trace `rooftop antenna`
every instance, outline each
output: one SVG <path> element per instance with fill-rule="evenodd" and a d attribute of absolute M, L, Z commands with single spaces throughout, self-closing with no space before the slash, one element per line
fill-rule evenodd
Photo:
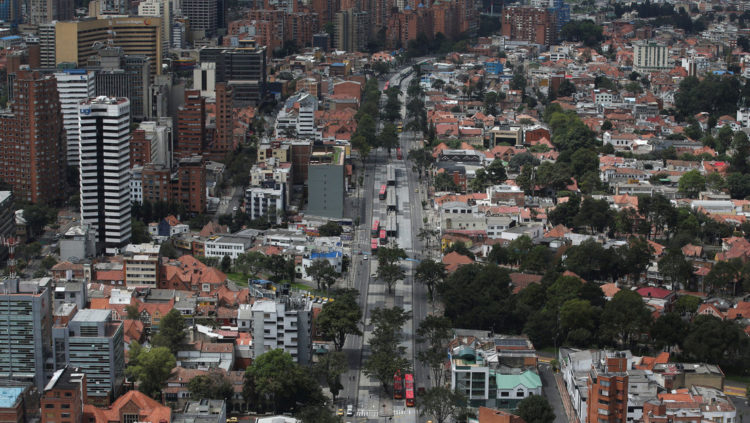
<path fill-rule="evenodd" d="M 13 237 L 8 237 L 2 236 L 0 239 L 1 244 L 8 248 L 8 257 L 7 263 L 9 275 L 10 278 L 16 278 L 16 267 L 15 252 L 15 248 L 19 243 L 17 238 Z"/>

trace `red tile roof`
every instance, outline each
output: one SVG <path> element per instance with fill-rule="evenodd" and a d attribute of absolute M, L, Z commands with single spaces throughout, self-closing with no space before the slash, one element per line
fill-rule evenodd
<path fill-rule="evenodd" d="M 470 258 L 454 251 L 445 255 L 442 260 L 443 264 L 445 264 L 447 273 L 451 273 L 458 269 L 460 266 L 474 263 L 474 261 Z"/>
<path fill-rule="evenodd" d="M 84 405 L 83 413 L 85 422 L 105 423 L 122 423 L 121 418 L 122 414 L 121 409 L 126 408 L 130 414 L 132 410 L 138 412 L 138 421 L 146 421 L 154 423 L 166 422 L 170 422 L 172 416 L 170 408 L 162 405 L 158 402 L 137 390 L 131 390 L 120 397 L 108 408 L 104 409 L 88 404 Z"/>

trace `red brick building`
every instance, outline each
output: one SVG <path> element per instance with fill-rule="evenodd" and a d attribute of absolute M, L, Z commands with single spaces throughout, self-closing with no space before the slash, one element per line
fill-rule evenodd
<path fill-rule="evenodd" d="M 14 99 L 11 105 L 11 114 L 0 115 L 0 179 L 11 185 L 15 197 L 20 200 L 35 203 L 48 203 L 63 199 L 65 195 L 65 179 L 67 146 L 65 138 L 56 79 L 52 76 L 45 76 L 37 72 L 19 71 L 13 84 L 14 90 Z"/>
<path fill-rule="evenodd" d="M 55 372 L 50 382 L 45 387 L 41 401 L 41 423 L 57 423 L 62 422 L 81 423 L 83 415 L 83 405 L 87 399 L 86 375 L 77 368 L 66 367 Z"/>
<path fill-rule="evenodd" d="M 144 165 L 151 162 L 151 141 L 147 136 L 145 130 L 138 129 L 131 132 L 130 152 L 130 166 L 131 168 L 137 165 Z"/>
<path fill-rule="evenodd" d="M 512 40 L 528 41 L 534 43 L 548 46 L 556 43 L 556 18 L 554 12 L 542 8 L 538 8 L 527 6 L 511 6 L 504 9 L 502 15 L 502 35 L 508 37 Z"/>
<path fill-rule="evenodd" d="M 177 141 L 174 152 L 176 157 L 186 157 L 195 154 L 199 155 L 203 153 L 205 134 L 205 100 L 200 94 L 200 90 L 185 90 L 185 103 L 179 108 L 177 116 Z"/>
<path fill-rule="evenodd" d="M 194 156 L 187 158 L 179 159 L 179 167 L 175 175 L 173 175 L 171 187 L 171 195 L 172 201 L 183 204 L 187 212 L 192 213 L 203 213 L 206 208 L 206 170 L 205 163 L 202 156 Z"/>
<path fill-rule="evenodd" d="M 171 175 L 170 170 L 161 165 L 153 164 L 148 164 L 143 167 L 142 174 L 142 184 L 143 200 L 153 203 L 160 201 L 165 202 L 169 202 L 171 197 Z"/>
<path fill-rule="evenodd" d="M 626 421 L 627 415 L 628 393 L 628 376 L 626 372 L 628 368 L 628 359 L 620 352 L 610 356 L 606 357 L 605 366 L 594 366 L 589 374 L 587 384 L 589 396 L 587 403 L 587 423 L 617 423 Z"/>
<path fill-rule="evenodd" d="M 216 101 L 216 132 L 210 149 L 212 154 L 218 155 L 221 157 L 227 153 L 235 150 L 237 146 L 234 142 L 233 129 L 234 131 L 234 124 L 232 102 L 233 92 L 232 87 L 223 82 L 218 82 L 215 87 Z"/>
<path fill-rule="evenodd" d="M 551 140 L 550 130 L 540 126 L 535 126 L 524 131 L 524 144 L 534 144 L 544 138 Z"/>

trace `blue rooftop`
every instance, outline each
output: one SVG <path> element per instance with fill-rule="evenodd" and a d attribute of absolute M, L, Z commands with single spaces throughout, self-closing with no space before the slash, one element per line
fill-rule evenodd
<path fill-rule="evenodd" d="M 64 69 L 63 72 L 67 74 L 77 75 L 78 74 L 86 74 L 87 72 L 87 70 L 83 69 Z"/>
<path fill-rule="evenodd" d="M 311 253 L 311 259 L 319 259 L 323 258 L 325 259 L 336 258 L 341 256 L 341 252 L 339 251 L 331 251 L 333 252 L 323 253 Z"/>
<path fill-rule="evenodd" d="M 19 397 L 24 390 L 24 388 L 18 387 L 0 387 L 0 408 L 12 408 L 16 403 Z"/>
<path fill-rule="evenodd" d="M 10 35 L 12 36 L 7 36 L 0 38 L 0 40 L 12 40 L 21 39 L 21 37 L 16 35 Z"/>
<path fill-rule="evenodd" d="M 345 64 L 340 62 L 335 62 L 337 63 L 332 63 L 331 66 L 345 66 Z"/>

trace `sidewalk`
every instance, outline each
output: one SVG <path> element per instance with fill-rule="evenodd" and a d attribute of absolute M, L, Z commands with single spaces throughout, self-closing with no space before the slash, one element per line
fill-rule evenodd
<path fill-rule="evenodd" d="M 578 423 L 578 419 L 567 391 L 565 388 L 564 382 L 560 373 L 555 373 L 554 375 L 555 379 L 566 414 L 570 423 Z"/>

